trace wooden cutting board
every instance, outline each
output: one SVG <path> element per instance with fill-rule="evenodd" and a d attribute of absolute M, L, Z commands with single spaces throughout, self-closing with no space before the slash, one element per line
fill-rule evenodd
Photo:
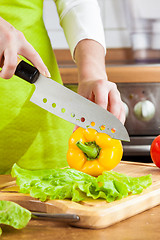
<path fill-rule="evenodd" d="M 0 200 L 8 200 L 13 201 L 28 209 L 32 211 L 44 212 L 49 213 L 63 213 L 76 214 L 80 217 L 80 221 L 72 224 L 72 225 L 80 227 L 87 228 L 98 229 L 107 227 L 142 212 L 155 206 L 160 204 L 160 169 L 153 164 L 149 164 L 126 162 L 122 161 L 114 170 L 118 172 L 126 174 L 130 176 L 136 177 L 149 174 L 152 174 L 152 180 L 153 182 L 151 186 L 138 195 L 132 195 L 123 199 L 108 203 L 104 200 L 93 200 L 89 199 L 78 203 L 67 200 L 51 200 L 44 202 L 42 202 L 29 196 L 24 194 L 18 193 L 18 188 L 15 183 L 14 179 L 9 176 L 0 176 Z"/>

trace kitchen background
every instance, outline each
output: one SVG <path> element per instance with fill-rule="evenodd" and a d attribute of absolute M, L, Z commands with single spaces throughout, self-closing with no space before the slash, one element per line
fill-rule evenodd
<path fill-rule="evenodd" d="M 102 0 L 98 0 L 101 10 L 101 14 L 105 33 L 106 41 L 106 48 L 128 48 L 132 46 L 134 41 L 139 41 L 139 44 L 134 42 L 135 47 L 150 47 L 154 49 L 160 49 L 160 1 L 158 0 Z M 55 4 L 53 0 L 44 0 L 44 21 L 54 49 L 68 49 L 68 45 L 65 39 L 62 28 L 60 26 Z M 134 34 L 138 32 L 139 36 L 134 40 L 132 42 L 130 32 Z M 135 23 L 135 27 L 133 24 L 129 24 L 130 20 Z"/>
<path fill-rule="evenodd" d="M 123 142 L 124 150 L 124 159 L 129 160 L 146 162 L 150 162 L 150 146 L 154 138 L 160 134 L 160 122 L 159 118 L 160 114 L 159 105 L 160 98 L 159 94 L 160 90 L 160 69 L 159 65 L 160 61 L 160 0 L 98 0 L 100 6 L 102 19 L 105 33 L 107 53 L 106 58 L 106 69 L 109 80 L 115 82 L 121 94 L 122 99 L 125 104 L 126 114 L 126 121 L 125 125 L 129 133 L 131 141 L 130 143 Z M 73 90 L 77 90 L 77 70 L 75 65 L 71 58 L 68 46 L 62 29 L 60 26 L 55 4 L 53 0 L 44 0 L 44 20 L 53 48 L 55 52 L 64 84 Z"/>
<path fill-rule="evenodd" d="M 124 10 L 123 5 L 123 0 L 98 0 L 101 10 L 102 19 L 104 27 L 106 38 L 106 47 L 108 48 L 112 48 L 129 47 L 130 45 L 130 41 L 128 31 L 126 25 Z M 63 31 L 59 24 L 59 19 L 57 14 L 56 7 L 53 1 L 54 0 L 45 0 L 44 3 L 44 20 L 54 49 L 64 49 L 68 48 L 68 46 L 64 36 Z"/>

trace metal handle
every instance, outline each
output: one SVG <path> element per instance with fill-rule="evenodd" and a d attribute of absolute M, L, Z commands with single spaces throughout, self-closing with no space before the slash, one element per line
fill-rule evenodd
<path fill-rule="evenodd" d="M 24 61 L 19 58 L 18 59 L 18 63 L 15 73 L 15 75 L 25 80 L 30 83 L 32 83 L 36 82 L 36 81 L 38 78 L 40 74 L 37 68 L 36 68 Z"/>
<path fill-rule="evenodd" d="M 124 145 L 123 148 L 124 148 L 124 152 L 129 153 L 133 153 L 135 156 L 135 154 L 138 155 L 137 153 L 141 154 L 146 153 L 144 154 L 149 154 L 150 152 L 150 145 Z"/>
<path fill-rule="evenodd" d="M 80 218 L 78 215 L 74 214 L 56 214 L 46 213 L 36 212 L 32 212 L 32 218 L 34 219 L 38 219 L 39 221 L 39 219 L 43 220 L 45 219 L 49 219 L 53 221 L 59 221 L 71 223 L 72 222 L 77 222 L 81 219 Z"/>

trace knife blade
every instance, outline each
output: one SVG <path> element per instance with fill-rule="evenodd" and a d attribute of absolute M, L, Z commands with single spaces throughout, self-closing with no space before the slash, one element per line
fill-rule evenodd
<path fill-rule="evenodd" d="M 124 141 L 130 141 L 128 133 L 126 129 L 122 123 L 112 114 L 108 111 L 104 109 L 100 106 L 74 92 L 66 87 L 49 78 L 45 77 L 39 73 L 38 69 L 37 69 L 23 60 L 18 63 L 15 73 L 15 75 L 25 80 L 30 83 L 35 85 L 35 90 L 32 96 L 31 95 L 30 101 L 44 109 L 67 121 L 68 121 L 83 128 L 91 128 L 95 129 L 99 132 L 106 133 L 112 138 L 117 139 Z"/>

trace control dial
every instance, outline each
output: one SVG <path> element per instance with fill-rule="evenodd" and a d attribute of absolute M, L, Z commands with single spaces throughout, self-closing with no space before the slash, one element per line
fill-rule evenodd
<path fill-rule="evenodd" d="M 138 102 L 134 107 L 134 113 L 137 118 L 138 119 L 144 121 L 149 121 L 154 117 L 155 113 L 155 107 L 153 103 L 151 101 L 147 100 L 145 100 Z"/>

